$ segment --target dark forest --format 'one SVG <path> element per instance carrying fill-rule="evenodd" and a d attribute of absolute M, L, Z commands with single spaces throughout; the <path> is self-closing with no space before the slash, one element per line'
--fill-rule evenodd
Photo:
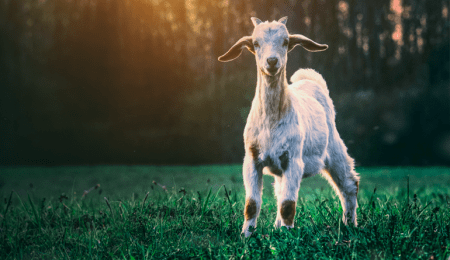
<path fill-rule="evenodd" d="M 450 165 L 450 81 L 449 2 L 445 0 L 380 0 L 376 1 L 332 0 L 278 1 L 194 0 L 5 0 L 0 3 L 0 165 L 144 164 L 196 164 L 241 163 L 244 155 L 242 134 L 256 86 L 256 67 L 253 55 L 248 51 L 232 63 L 221 63 L 216 60 L 242 36 L 251 34 L 253 27 L 250 17 L 255 16 L 263 20 L 274 20 L 288 15 L 287 29 L 292 33 L 300 33 L 318 42 L 328 44 L 329 50 L 311 54 L 298 47 L 288 55 L 288 78 L 299 68 L 313 68 L 322 74 L 327 82 L 337 113 L 336 119 L 338 130 L 358 166 L 383 165 Z"/>

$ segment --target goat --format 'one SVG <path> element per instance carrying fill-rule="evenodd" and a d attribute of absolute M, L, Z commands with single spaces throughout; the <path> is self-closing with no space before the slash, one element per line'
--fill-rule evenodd
<path fill-rule="evenodd" d="M 292 85 L 287 84 L 286 73 L 287 54 L 298 45 L 311 52 L 327 50 L 327 45 L 318 43 L 300 34 L 289 34 L 286 27 L 287 17 L 271 22 L 262 22 L 259 18 L 251 17 L 254 27 L 253 34 L 240 39 L 223 55 L 219 57 L 219 61 L 225 62 L 237 59 L 245 48 L 255 55 L 257 67 L 257 84 L 255 94 L 244 131 L 245 156 L 243 166 L 243 176 L 246 195 L 242 233 L 247 237 L 251 235 L 250 226 L 255 227 L 260 212 L 262 199 L 262 174 L 270 174 L 275 178 L 274 192 L 277 199 L 277 215 L 274 227 L 286 226 L 288 229 L 293 227 L 299 188 L 302 179 L 321 173 L 333 187 L 340 199 L 343 210 L 343 222 L 357 224 L 356 210 L 360 176 L 354 171 L 354 160 L 348 155 L 346 146 L 340 137 L 335 124 L 335 110 L 325 81 L 321 75 L 312 69 L 299 69 L 291 78 Z"/>

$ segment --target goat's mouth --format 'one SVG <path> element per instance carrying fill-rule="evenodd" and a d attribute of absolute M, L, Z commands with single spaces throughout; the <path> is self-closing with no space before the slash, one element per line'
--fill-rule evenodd
<path fill-rule="evenodd" d="M 265 67 L 263 70 L 264 73 L 269 76 L 274 76 L 279 72 L 279 68 L 277 67 Z"/>

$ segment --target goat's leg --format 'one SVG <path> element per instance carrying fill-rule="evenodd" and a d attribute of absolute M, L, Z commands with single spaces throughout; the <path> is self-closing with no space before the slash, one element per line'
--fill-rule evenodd
<path fill-rule="evenodd" d="M 284 172 L 281 177 L 275 176 L 275 194 L 277 197 L 277 217 L 275 223 L 275 227 L 280 228 L 278 227 L 285 226 L 290 228 L 294 227 L 294 219 L 296 211 L 296 205 L 298 197 L 298 192 L 299 190 L 304 168 L 302 160 L 292 160 L 289 164 L 289 168 Z"/>
<path fill-rule="evenodd" d="M 256 167 L 252 156 L 246 155 L 244 159 L 243 172 L 243 176 L 246 193 L 246 199 L 244 213 L 244 224 L 242 230 L 246 238 L 252 234 L 249 230 L 249 226 L 256 227 L 256 223 L 260 212 L 262 199 L 262 174 L 261 170 Z"/>
<path fill-rule="evenodd" d="M 356 208 L 358 207 L 357 202 L 357 195 L 359 188 L 359 177 L 354 168 L 354 161 L 346 152 L 341 154 L 337 154 L 328 161 L 325 169 L 322 174 L 334 188 L 340 199 L 343 210 L 343 220 L 344 224 L 348 224 L 350 222 L 357 226 L 357 221 Z"/>

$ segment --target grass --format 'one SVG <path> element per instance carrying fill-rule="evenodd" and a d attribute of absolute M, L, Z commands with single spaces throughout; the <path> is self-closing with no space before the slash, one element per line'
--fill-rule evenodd
<path fill-rule="evenodd" d="M 272 194 L 271 177 L 264 176 L 263 206 L 255 233 L 249 238 L 243 238 L 240 234 L 243 221 L 244 193 L 240 166 L 187 166 L 91 166 L 61 167 L 16 167 L 0 168 L 0 259 L 184 259 L 188 258 L 205 259 L 253 258 L 262 259 L 448 259 L 450 255 L 450 168 L 358 168 L 362 178 L 360 188 L 357 228 L 344 226 L 341 220 L 342 210 L 339 200 L 327 183 L 319 176 L 305 179 L 300 190 L 294 229 L 273 229 L 276 213 L 276 202 Z"/>

